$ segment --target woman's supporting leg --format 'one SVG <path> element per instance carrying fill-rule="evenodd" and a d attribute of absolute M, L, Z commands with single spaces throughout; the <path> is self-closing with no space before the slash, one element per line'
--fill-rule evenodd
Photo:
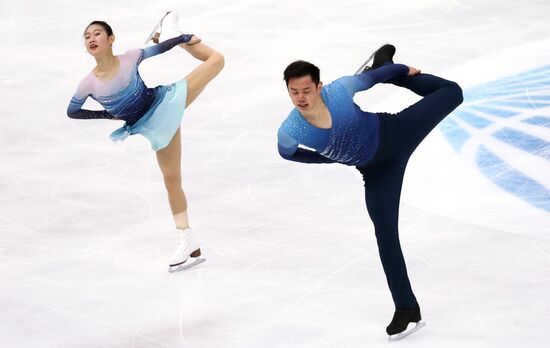
<path fill-rule="evenodd" d="M 188 220 L 187 209 L 187 201 L 182 187 L 181 170 L 181 133 L 179 128 L 168 146 L 158 151 L 157 152 L 157 159 L 163 175 L 164 181 L 168 194 L 170 205 L 177 231 L 176 235 L 179 240 L 178 246 L 169 261 L 169 267 L 179 266 L 187 262 L 190 257 L 200 257 L 201 251 L 198 242 L 190 228 Z M 195 262 L 188 267 L 190 267 L 201 262 Z"/>
<path fill-rule="evenodd" d="M 156 152 L 157 160 L 163 175 L 164 182 L 167 192 L 170 206 L 176 225 L 177 229 L 184 229 L 189 228 L 189 225 L 187 215 L 187 201 L 182 187 L 181 168 L 181 132 L 179 128 L 168 146 Z"/>

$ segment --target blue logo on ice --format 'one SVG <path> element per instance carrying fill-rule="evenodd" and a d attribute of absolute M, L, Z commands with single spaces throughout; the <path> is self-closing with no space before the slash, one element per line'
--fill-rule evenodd
<path fill-rule="evenodd" d="M 445 136 L 457 152 L 469 152 L 473 155 L 478 166 L 483 174 L 498 186 L 537 208 L 550 212 L 550 65 L 474 87 L 464 92 L 465 102 L 450 116 L 441 123 L 441 128 Z"/>

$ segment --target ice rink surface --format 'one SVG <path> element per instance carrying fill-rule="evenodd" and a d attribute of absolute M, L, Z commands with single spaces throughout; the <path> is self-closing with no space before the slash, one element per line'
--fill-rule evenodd
<path fill-rule="evenodd" d="M 324 84 L 353 72 L 372 51 L 387 41 L 398 46 L 395 60 L 458 82 L 464 88 L 466 102 L 425 140 L 410 161 L 402 197 L 400 232 L 409 274 L 428 326 L 397 344 L 403 347 L 544 347 L 550 345 L 550 156 L 549 109 L 550 3 L 546 1 L 252 1 L 33 1 L 3 1 L 0 5 L 1 46 L 0 97 L 0 347 L 387 347 L 385 328 L 393 315 L 393 306 L 379 259 L 372 225 L 365 210 L 362 181 L 353 168 L 337 165 L 302 165 L 281 160 L 276 149 L 276 130 L 291 109 L 281 72 L 294 59 L 310 60 L 320 67 Z M 207 262 L 185 272 L 168 274 L 166 261 L 175 248 L 171 217 L 159 169 L 146 141 L 137 136 L 113 145 L 107 135 L 121 124 L 110 121 L 80 121 L 67 119 L 66 107 L 80 80 L 95 64 L 85 50 L 81 33 L 91 20 L 104 19 L 114 27 L 116 54 L 142 45 L 158 18 L 168 9 L 179 11 L 186 29 L 226 55 L 226 68 L 186 112 L 182 123 L 184 188 L 188 196 L 192 226 L 200 238 Z M 177 81 L 198 63 L 177 48 L 143 63 L 139 69 L 148 87 Z M 364 110 L 396 112 L 418 99 L 413 94 L 383 84 L 356 96 L 356 101 Z"/>

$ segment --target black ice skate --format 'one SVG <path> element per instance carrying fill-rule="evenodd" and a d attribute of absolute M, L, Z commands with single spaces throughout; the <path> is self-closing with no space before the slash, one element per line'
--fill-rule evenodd
<path fill-rule="evenodd" d="M 426 325 L 422 320 L 419 306 L 418 305 L 414 308 L 404 309 L 396 309 L 393 318 L 391 322 L 386 329 L 390 341 L 394 341 L 399 340 L 413 333 Z M 409 329 L 409 324 L 413 323 L 416 324 Z"/>
<path fill-rule="evenodd" d="M 385 44 L 373 53 L 361 66 L 354 74 L 357 75 L 362 73 L 371 69 L 375 69 L 379 67 L 388 62 L 393 63 L 393 57 L 396 51 L 396 47 L 390 44 Z M 368 65 L 372 62 L 372 65 Z"/>

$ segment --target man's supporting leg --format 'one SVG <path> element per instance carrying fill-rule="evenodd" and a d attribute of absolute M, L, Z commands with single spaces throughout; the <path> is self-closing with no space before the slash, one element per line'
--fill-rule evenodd
<path fill-rule="evenodd" d="M 360 169 L 365 182 L 365 195 L 367 210 L 374 224 L 379 253 L 387 280 L 396 308 L 410 308 L 415 307 L 417 303 L 410 284 L 399 240 L 398 225 L 400 195 L 407 159 L 389 159 L 367 169 Z"/>

